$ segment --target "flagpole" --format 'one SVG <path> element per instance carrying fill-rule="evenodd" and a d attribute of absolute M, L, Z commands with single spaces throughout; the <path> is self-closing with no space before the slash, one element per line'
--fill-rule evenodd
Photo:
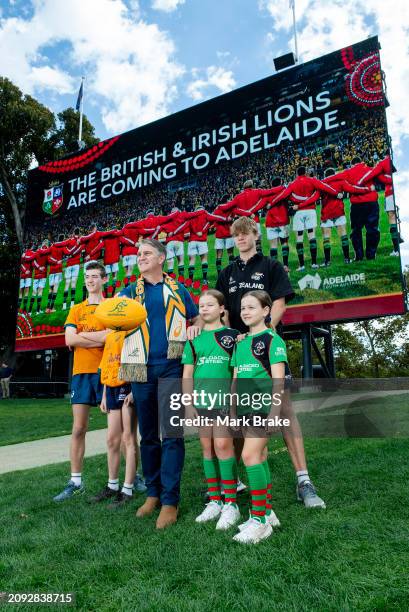
<path fill-rule="evenodd" d="M 295 6 L 295 0 L 290 0 L 290 6 L 292 10 L 293 22 L 293 31 L 294 39 L 295 59 L 296 63 L 298 63 L 298 54 L 297 33 L 296 27 Z"/>
<path fill-rule="evenodd" d="M 82 77 L 82 81 L 81 85 L 82 89 L 82 94 L 80 102 L 80 112 L 79 129 L 78 142 L 81 143 L 82 137 L 83 114 L 83 109 L 84 89 L 84 85 L 85 77 Z"/>

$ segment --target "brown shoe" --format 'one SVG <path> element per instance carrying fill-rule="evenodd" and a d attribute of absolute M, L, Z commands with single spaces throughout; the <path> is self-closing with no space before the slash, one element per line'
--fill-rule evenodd
<path fill-rule="evenodd" d="M 176 523 L 178 514 L 178 508 L 174 506 L 170 505 L 163 505 L 159 515 L 156 522 L 156 529 L 162 529 L 166 528 L 175 523 Z"/>
<path fill-rule="evenodd" d="M 159 505 L 159 498 L 157 497 L 147 497 L 144 503 L 141 507 L 139 507 L 136 513 L 136 516 L 140 518 L 151 515 Z"/>

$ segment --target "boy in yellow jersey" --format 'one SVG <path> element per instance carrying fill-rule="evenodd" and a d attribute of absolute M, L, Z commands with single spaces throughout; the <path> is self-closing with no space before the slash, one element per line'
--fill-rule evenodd
<path fill-rule="evenodd" d="M 89 499 L 89 503 L 97 503 L 109 499 L 114 499 L 110 507 L 119 507 L 124 505 L 132 499 L 136 469 L 136 456 L 137 451 L 136 432 L 137 421 L 136 414 L 131 401 L 131 384 L 119 379 L 119 370 L 121 358 L 121 353 L 126 331 L 112 331 L 107 335 L 100 367 L 101 382 L 104 386 L 100 410 L 107 414 L 108 429 L 107 434 L 108 460 L 108 469 L 109 477 L 107 485 L 98 493 Z M 125 478 L 122 490 L 119 489 L 119 473 L 121 454 L 121 443 L 122 441 L 126 461 Z M 137 489 L 141 490 L 137 483 Z"/>
<path fill-rule="evenodd" d="M 91 261 L 85 266 L 84 273 L 85 281 L 88 297 L 85 301 L 71 307 L 65 323 L 65 340 L 67 346 L 74 350 L 73 373 L 71 384 L 71 400 L 73 415 L 73 423 L 70 452 L 71 468 L 71 478 L 66 487 L 61 493 L 54 497 L 54 501 L 61 502 L 85 491 L 82 482 L 82 467 L 85 448 L 85 436 L 87 432 L 90 408 L 100 403 L 102 396 L 102 386 L 100 382 L 99 368 L 106 336 L 108 332 L 98 321 L 94 314 L 97 306 L 103 299 L 102 291 L 106 280 L 106 274 L 104 266 L 96 261 Z"/>

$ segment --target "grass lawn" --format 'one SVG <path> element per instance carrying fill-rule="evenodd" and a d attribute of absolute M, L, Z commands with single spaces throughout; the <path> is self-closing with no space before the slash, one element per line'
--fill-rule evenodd
<path fill-rule="evenodd" d="M 155 612 L 227 610 L 293 611 L 407 610 L 409 606 L 409 583 L 407 573 L 409 558 L 409 528 L 407 440 L 307 439 L 306 446 L 310 470 L 328 507 L 326 511 L 308 511 L 295 502 L 293 472 L 281 438 L 271 440 L 270 462 L 273 475 L 274 508 L 283 525 L 270 539 L 252 548 L 233 543 L 230 533 L 215 532 L 214 525 L 195 526 L 194 518 L 202 509 L 202 475 L 199 443 L 191 440 L 187 447 L 179 524 L 164 532 L 156 532 L 153 519 L 138 520 L 133 516 L 139 498 L 131 506 L 116 512 L 109 511 L 104 505 L 89 507 L 81 497 L 62 505 L 54 505 L 52 498 L 66 480 L 69 465 L 63 464 L 0 476 L 0 487 L 5 492 L 0 499 L 0 520 L 7 530 L 0 542 L 0 590 L 11 592 L 75 592 L 78 609 L 103 611 L 132 610 Z M 86 460 L 85 471 L 88 492 L 93 492 L 105 483 L 106 459 L 100 456 Z M 245 515 L 247 508 L 247 498 L 244 494 L 239 501 Z"/>
<path fill-rule="evenodd" d="M 0 446 L 62 435 L 70 434 L 72 426 L 72 413 L 68 399 L 49 399 L 45 400 L 21 399 L 13 400 L 2 400 L 0 404 Z M 93 408 L 90 414 L 89 430 L 106 428 L 106 415 L 102 414 L 98 408 Z"/>

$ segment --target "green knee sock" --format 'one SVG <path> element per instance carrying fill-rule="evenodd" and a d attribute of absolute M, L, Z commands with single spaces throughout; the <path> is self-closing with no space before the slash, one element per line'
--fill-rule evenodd
<path fill-rule="evenodd" d="M 237 503 L 237 462 L 235 456 L 224 460 L 219 459 L 219 465 L 221 477 L 221 483 L 224 489 L 225 495 L 225 503 Z"/>
<path fill-rule="evenodd" d="M 263 463 L 263 469 L 264 467 L 267 482 L 267 486 L 266 507 L 266 516 L 269 516 L 271 514 L 272 506 L 272 481 L 271 474 L 267 458 Z"/>
<path fill-rule="evenodd" d="M 251 516 L 260 522 L 265 523 L 267 489 L 267 482 L 265 470 L 262 463 L 250 466 L 246 466 L 246 471 L 248 476 L 251 496 Z"/>
<path fill-rule="evenodd" d="M 203 466 L 207 484 L 207 488 L 210 500 L 215 501 L 221 504 L 220 477 L 218 467 L 218 462 L 216 458 L 208 459 L 203 457 Z"/>

